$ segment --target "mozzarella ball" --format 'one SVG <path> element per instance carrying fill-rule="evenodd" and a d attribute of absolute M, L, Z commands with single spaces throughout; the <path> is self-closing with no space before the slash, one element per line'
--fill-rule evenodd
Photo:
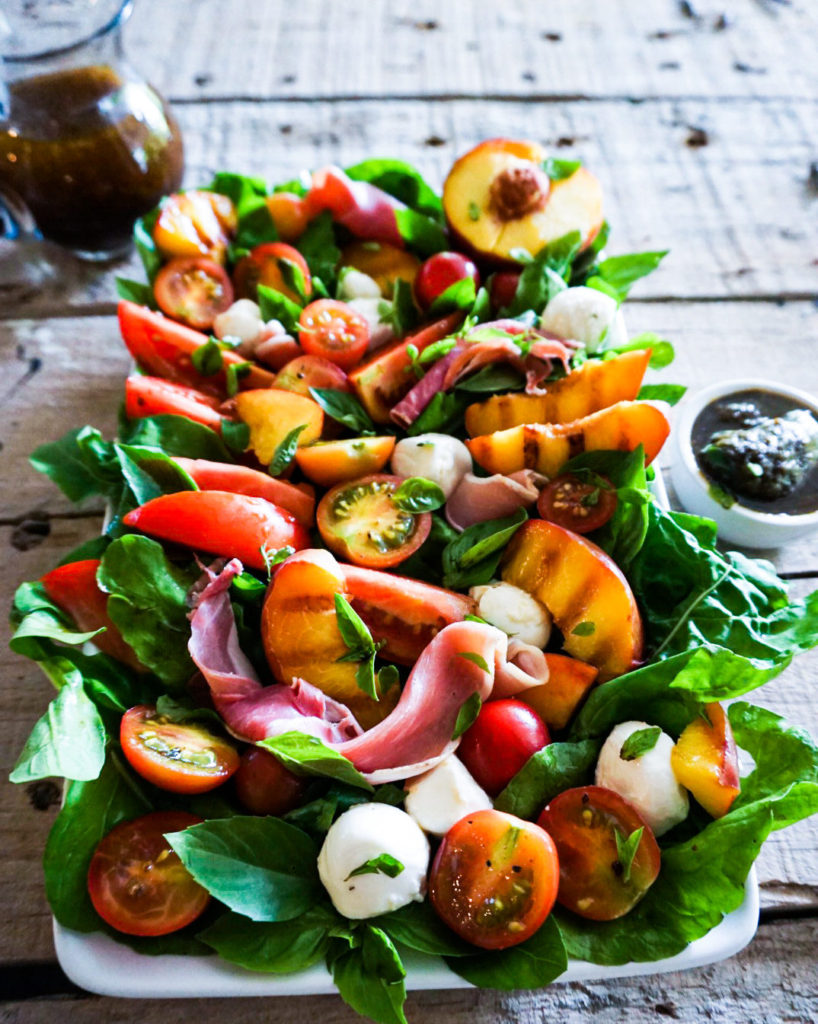
<path fill-rule="evenodd" d="M 510 637 L 543 649 L 550 638 L 552 622 L 551 614 L 543 604 L 527 592 L 511 584 L 502 582 L 470 588 L 469 594 L 477 603 L 477 614 L 491 624 L 502 630 Z"/>
<path fill-rule="evenodd" d="M 559 291 L 548 303 L 541 319 L 541 327 L 565 339 L 572 339 L 583 344 L 591 354 L 597 352 L 604 341 L 606 346 L 615 348 L 627 342 L 628 337 L 621 309 L 612 297 L 593 288 L 578 286 Z"/>
<path fill-rule="evenodd" d="M 613 790 L 633 805 L 642 815 L 656 836 L 660 836 L 688 817 L 689 803 L 687 792 L 677 781 L 671 766 L 671 755 L 674 745 L 672 738 L 662 731 L 654 747 L 634 760 L 623 760 L 620 755 L 624 743 L 633 733 L 651 727 L 645 722 L 631 721 L 617 725 L 610 734 L 601 749 L 596 769 L 595 781 L 597 785 Z"/>
<path fill-rule="evenodd" d="M 342 814 L 329 829 L 318 857 L 318 870 L 320 879 L 337 911 L 348 918 L 362 919 L 393 911 L 424 897 L 429 857 L 428 840 L 418 824 L 404 811 L 386 804 L 374 802 L 356 805 Z M 404 866 L 394 878 L 378 870 L 352 875 L 355 870 L 383 854 L 390 855 Z"/>
<path fill-rule="evenodd" d="M 439 485 L 447 500 L 451 496 L 465 474 L 472 470 L 472 460 L 468 449 L 462 441 L 448 435 L 433 433 L 427 433 L 399 441 L 394 450 L 391 461 L 392 472 L 402 477 L 422 477 Z"/>
<path fill-rule="evenodd" d="M 213 327 L 215 336 L 220 339 L 228 338 L 237 340 L 245 344 L 252 344 L 260 334 L 265 326 L 260 313 L 260 308 L 254 301 L 244 298 L 236 301 L 225 311 L 215 317 Z"/>
<path fill-rule="evenodd" d="M 405 802 L 406 811 L 425 832 L 441 837 L 458 821 L 467 814 L 493 807 L 492 800 L 473 778 L 463 763 L 455 755 L 450 755 L 431 770 L 409 780 L 405 784 L 406 797 Z"/>
<path fill-rule="evenodd" d="M 369 330 L 369 336 L 368 351 L 374 351 L 393 339 L 394 333 L 392 326 L 381 321 L 384 309 L 390 310 L 392 305 L 382 298 L 364 297 L 347 300 L 347 305 L 361 316 L 367 323 Z"/>
<path fill-rule="evenodd" d="M 381 298 L 381 292 L 378 283 L 370 276 L 353 268 L 346 268 L 342 271 L 342 275 L 338 290 L 338 298 L 343 301 L 364 298 Z"/>

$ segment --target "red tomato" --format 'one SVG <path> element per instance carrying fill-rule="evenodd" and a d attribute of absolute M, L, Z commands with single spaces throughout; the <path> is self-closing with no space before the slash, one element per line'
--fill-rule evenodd
<path fill-rule="evenodd" d="M 118 306 L 119 325 L 123 340 L 130 353 L 143 371 L 170 381 L 194 387 L 203 392 L 222 399 L 226 397 L 226 380 L 224 371 L 205 377 L 198 373 L 191 361 L 192 352 L 208 341 L 201 332 L 169 319 L 162 314 L 131 302 L 121 301 Z M 275 374 L 254 364 L 240 379 L 239 388 L 264 388 L 272 386 Z M 222 366 L 242 364 L 246 368 L 246 358 L 233 351 L 222 351 Z"/>
<path fill-rule="evenodd" d="M 93 642 L 100 650 L 138 670 L 145 670 L 108 615 L 107 608 L 108 595 L 98 585 L 96 575 L 101 561 L 94 559 L 89 559 L 58 566 L 40 579 L 49 598 L 72 618 L 81 631 L 88 632 L 104 627 L 106 631 L 94 637 Z"/>
<path fill-rule="evenodd" d="M 474 280 L 475 288 L 480 286 L 480 277 L 478 269 L 472 261 L 460 253 L 454 252 L 439 252 L 430 257 L 422 264 L 414 282 L 415 297 L 421 308 L 428 309 L 436 299 L 452 285 L 461 280 L 470 277 Z"/>
<path fill-rule="evenodd" d="M 158 936 L 180 930 L 201 915 L 210 900 L 208 892 L 194 880 L 164 837 L 166 833 L 181 831 L 202 821 L 199 817 L 183 812 L 166 811 L 152 813 L 117 826 L 100 841 L 90 861 L 87 885 L 93 906 L 102 919 L 114 929 L 130 935 Z"/>
<path fill-rule="evenodd" d="M 309 221 L 309 210 L 304 199 L 291 192 L 276 192 L 266 197 L 266 203 L 280 239 L 285 242 L 291 242 L 298 238 L 305 230 Z"/>
<path fill-rule="evenodd" d="M 322 357 L 348 371 L 359 361 L 366 351 L 369 341 L 369 328 L 366 320 L 346 303 L 330 299 L 320 299 L 307 306 L 302 312 L 299 319 L 299 341 L 303 349 L 309 354 Z"/>
<path fill-rule="evenodd" d="M 130 709 L 121 717 L 120 740 L 123 753 L 135 771 L 157 787 L 176 793 L 193 794 L 206 792 L 222 784 L 235 773 L 239 765 L 239 754 L 230 742 L 201 723 L 175 723 L 157 713 L 154 707 L 140 705 Z"/>
<path fill-rule="evenodd" d="M 443 838 L 430 872 L 429 893 L 433 908 L 449 927 L 468 942 L 485 949 L 502 949 L 525 941 L 539 929 L 552 909 L 557 892 L 559 872 L 557 853 L 549 834 L 535 824 L 496 810 L 483 810 L 468 815 L 455 824 Z"/>
<path fill-rule="evenodd" d="M 379 569 L 390 568 L 406 560 L 427 538 L 431 528 L 431 513 L 417 515 L 400 510 L 391 498 L 404 478 L 382 474 L 375 474 L 353 481 L 339 484 L 326 493 L 319 504 L 317 512 L 317 525 L 323 541 L 331 551 L 355 565 Z"/>
<path fill-rule="evenodd" d="M 510 305 L 515 296 L 520 276 L 520 272 L 502 271 L 492 275 L 490 286 L 490 294 L 492 305 L 496 310 Z"/>
<path fill-rule="evenodd" d="M 183 416 L 219 432 L 221 429 L 222 417 L 219 411 L 220 401 L 216 398 L 203 394 L 195 389 L 171 382 L 158 377 L 142 376 L 130 376 L 125 381 L 125 409 L 127 417 L 134 419 L 157 415 L 170 414 Z"/>
<path fill-rule="evenodd" d="M 128 513 L 123 519 L 126 525 L 152 535 L 192 548 L 227 557 L 237 557 L 248 567 L 261 569 L 265 567 L 262 548 L 274 551 L 286 546 L 299 550 L 309 546 L 309 532 L 288 512 L 274 504 L 261 498 L 219 491 L 198 490 L 178 492 L 157 497 Z"/>
<path fill-rule="evenodd" d="M 541 492 L 536 506 L 540 516 L 566 529 L 583 534 L 597 529 L 606 523 L 613 515 L 617 505 L 616 490 L 607 479 L 600 477 L 598 482 L 584 482 L 574 475 L 566 474 L 553 479 Z"/>
<path fill-rule="evenodd" d="M 567 790 L 557 796 L 545 807 L 537 823 L 551 835 L 559 854 L 560 870 L 558 902 L 580 916 L 593 920 L 608 921 L 623 916 L 642 898 L 658 876 L 661 858 L 660 851 L 652 832 L 636 809 L 614 791 L 599 786 L 587 786 Z M 627 880 L 618 852 L 616 834 L 624 841 L 639 828 L 644 828 Z"/>
<path fill-rule="evenodd" d="M 294 301 L 300 303 L 302 297 L 289 283 L 282 267 L 282 261 L 286 261 L 298 268 L 303 276 L 305 293 L 308 297 L 312 292 L 312 284 L 308 264 L 299 251 L 292 246 L 282 242 L 272 242 L 259 245 L 252 249 L 250 253 L 239 261 L 233 272 L 237 296 L 256 299 L 258 286 L 263 285 L 275 289 Z"/>
<path fill-rule="evenodd" d="M 153 230 L 153 238 L 160 252 L 166 257 L 189 256 L 204 256 L 222 263 L 226 260 L 228 242 L 235 232 L 237 225 L 237 212 L 232 202 L 227 196 L 213 192 L 192 190 L 182 193 L 171 194 L 162 203 L 160 213 Z"/>
<path fill-rule="evenodd" d="M 276 375 L 274 386 L 279 389 L 293 391 L 308 397 L 310 388 L 331 389 L 351 392 L 351 387 L 346 373 L 335 363 L 316 355 L 303 355 L 290 360 Z"/>
<path fill-rule="evenodd" d="M 255 815 L 282 815 L 300 805 L 303 801 L 308 785 L 307 781 L 286 769 L 270 752 L 256 747 L 250 747 L 242 754 L 239 767 L 234 780 L 237 797 L 245 808 Z"/>
<path fill-rule="evenodd" d="M 530 707 L 514 697 L 486 702 L 481 709 L 475 722 L 463 735 L 458 751 L 459 756 L 475 779 L 490 795 L 495 796 L 503 789 L 536 751 L 548 745 L 550 741 L 547 727 L 540 716 Z"/>
<path fill-rule="evenodd" d="M 228 309 L 233 303 L 233 287 L 229 277 L 221 265 L 211 260 L 200 258 L 180 257 L 172 260 L 159 271 L 153 285 L 154 293 L 158 305 L 163 312 L 195 329 L 204 331 L 211 328 L 217 315 Z"/>

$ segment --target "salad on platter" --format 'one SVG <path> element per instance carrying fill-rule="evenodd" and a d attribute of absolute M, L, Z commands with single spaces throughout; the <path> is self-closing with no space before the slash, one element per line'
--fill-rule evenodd
<path fill-rule="evenodd" d="M 668 510 L 655 498 L 652 464 L 669 433 L 667 410 L 684 388 L 643 382 L 646 370 L 671 363 L 673 347 L 653 334 L 628 337 L 621 306 L 634 282 L 657 267 L 664 252 L 604 256 L 608 232 L 598 180 L 578 162 L 552 159 L 534 142 L 493 139 L 457 159 L 439 196 L 412 166 L 391 158 L 323 168 L 275 186 L 234 173 L 218 173 L 209 186 L 168 196 L 135 230 L 148 281 L 119 280 L 121 336 L 133 357 L 116 440 L 87 425 L 35 450 L 30 461 L 76 502 L 102 495 L 109 507 L 104 533 L 15 594 L 12 648 L 37 662 L 58 691 L 12 770 L 15 783 L 62 775 L 66 792 L 44 856 L 46 892 L 57 922 L 76 933 L 103 932 L 144 954 L 213 954 L 254 971 L 285 975 L 324 962 L 348 1005 L 382 1024 L 405 1021 L 405 951 L 437 958 L 470 984 L 507 989 L 543 987 L 564 973 L 568 957 L 605 965 L 658 961 L 679 953 L 742 904 L 747 876 L 766 835 L 818 811 L 818 748 L 802 730 L 741 699 L 818 642 L 818 593 L 793 601 L 770 564 L 719 550 L 712 521 Z"/>

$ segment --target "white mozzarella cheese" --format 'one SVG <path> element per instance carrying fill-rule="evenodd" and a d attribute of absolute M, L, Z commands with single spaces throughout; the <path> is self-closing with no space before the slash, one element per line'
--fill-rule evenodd
<path fill-rule="evenodd" d="M 399 441 L 394 450 L 391 461 L 392 473 L 405 477 L 422 477 L 439 485 L 447 499 L 451 496 L 463 477 L 472 467 L 472 460 L 468 449 L 463 442 L 451 436 L 437 433 L 427 433 Z"/>
<path fill-rule="evenodd" d="M 455 755 L 451 755 L 427 772 L 405 782 L 406 797 L 405 804 L 406 811 L 425 832 L 442 837 L 458 821 L 467 814 L 492 807 L 492 800 L 473 778 L 465 766 Z"/>
<path fill-rule="evenodd" d="M 551 632 L 552 618 L 547 608 L 541 602 L 525 591 L 511 584 L 502 582 L 470 588 L 469 594 L 477 603 L 477 614 L 491 624 L 502 630 L 510 637 L 543 649 L 548 642 Z"/>

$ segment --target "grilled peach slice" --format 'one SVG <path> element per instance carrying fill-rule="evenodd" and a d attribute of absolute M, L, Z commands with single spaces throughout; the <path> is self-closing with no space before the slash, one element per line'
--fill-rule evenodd
<path fill-rule="evenodd" d="M 671 754 L 671 764 L 676 778 L 713 817 L 718 818 L 727 813 L 740 790 L 737 749 L 727 715 L 719 703 L 706 704 L 707 721 L 702 718 L 696 718 L 684 729 Z"/>
<path fill-rule="evenodd" d="M 631 669 L 641 656 L 643 639 L 642 623 L 634 596 L 622 572 L 605 552 L 587 539 L 545 520 L 530 520 L 518 530 L 508 547 L 502 569 L 502 579 L 526 591 L 545 604 L 563 635 L 565 653 L 598 668 L 600 683 Z"/>
<path fill-rule="evenodd" d="M 516 695 L 519 699 L 534 709 L 546 723 L 549 728 L 557 730 L 565 728 L 582 701 L 595 682 L 599 671 L 593 666 L 561 654 L 546 652 L 545 657 L 549 672 L 549 678 L 545 684 L 528 689 Z"/>
<path fill-rule="evenodd" d="M 656 457 L 669 433 L 670 426 L 665 416 L 658 408 L 645 402 L 620 402 L 612 406 L 570 423 L 521 425 L 467 440 L 466 444 L 475 460 L 490 473 L 510 474 L 526 468 L 534 469 L 550 477 L 554 476 L 570 458 L 588 450 L 616 450 L 631 451 L 642 443 L 648 464 Z"/>
<path fill-rule="evenodd" d="M 338 484 L 381 471 L 388 461 L 397 442 L 394 436 L 377 437 L 364 437 L 316 443 L 297 449 L 295 457 L 298 466 L 307 478 L 320 486 L 330 488 Z"/>
<path fill-rule="evenodd" d="M 608 360 L 588 362 L 561 379 L 545 385 L 545 394 L 532 394 L 516 393 L 493 396 L 486 401 L 469 406 L 465 418 L 466 428 L 472 437 L 506 429 L 519 425 L 541 423 L 566 423 L 583 418 L 619 402 L 635 400 L 650 358 L 650 349 L 625 353 Z"/>
<path fill-rule="evenodd" d="M 250 430 L 249 447 L 263 465 L 268 465 L 272 461 L 277 448 L 290 432 L 301 425 L 306 425 L 298 439 L 299 446 L 321 438 L 324 416 L 322 409 L 311 399 L 294 392 L 271 388 L 241 391 L 236 397 L 236 407 L 239 419 L 246 423 Z"/>
<path fill-rule="evenodd" d="M 546 153 L 537 143 L 499 138 L 485 141 L 458 159 L 449 173 L 443 188 L 443 207 L 451 230 L 463 247 L 485 261 L 497 264 L 515 263 L 512 251 L 519 247 L 534 255 L 546 244 L 572 231 L 579 231 L 585 247 L 598 233 L 603 221 L 601 188 L 596 178 L 582 166 L 562 181 L 550 181 L 542 166 Z"/>

